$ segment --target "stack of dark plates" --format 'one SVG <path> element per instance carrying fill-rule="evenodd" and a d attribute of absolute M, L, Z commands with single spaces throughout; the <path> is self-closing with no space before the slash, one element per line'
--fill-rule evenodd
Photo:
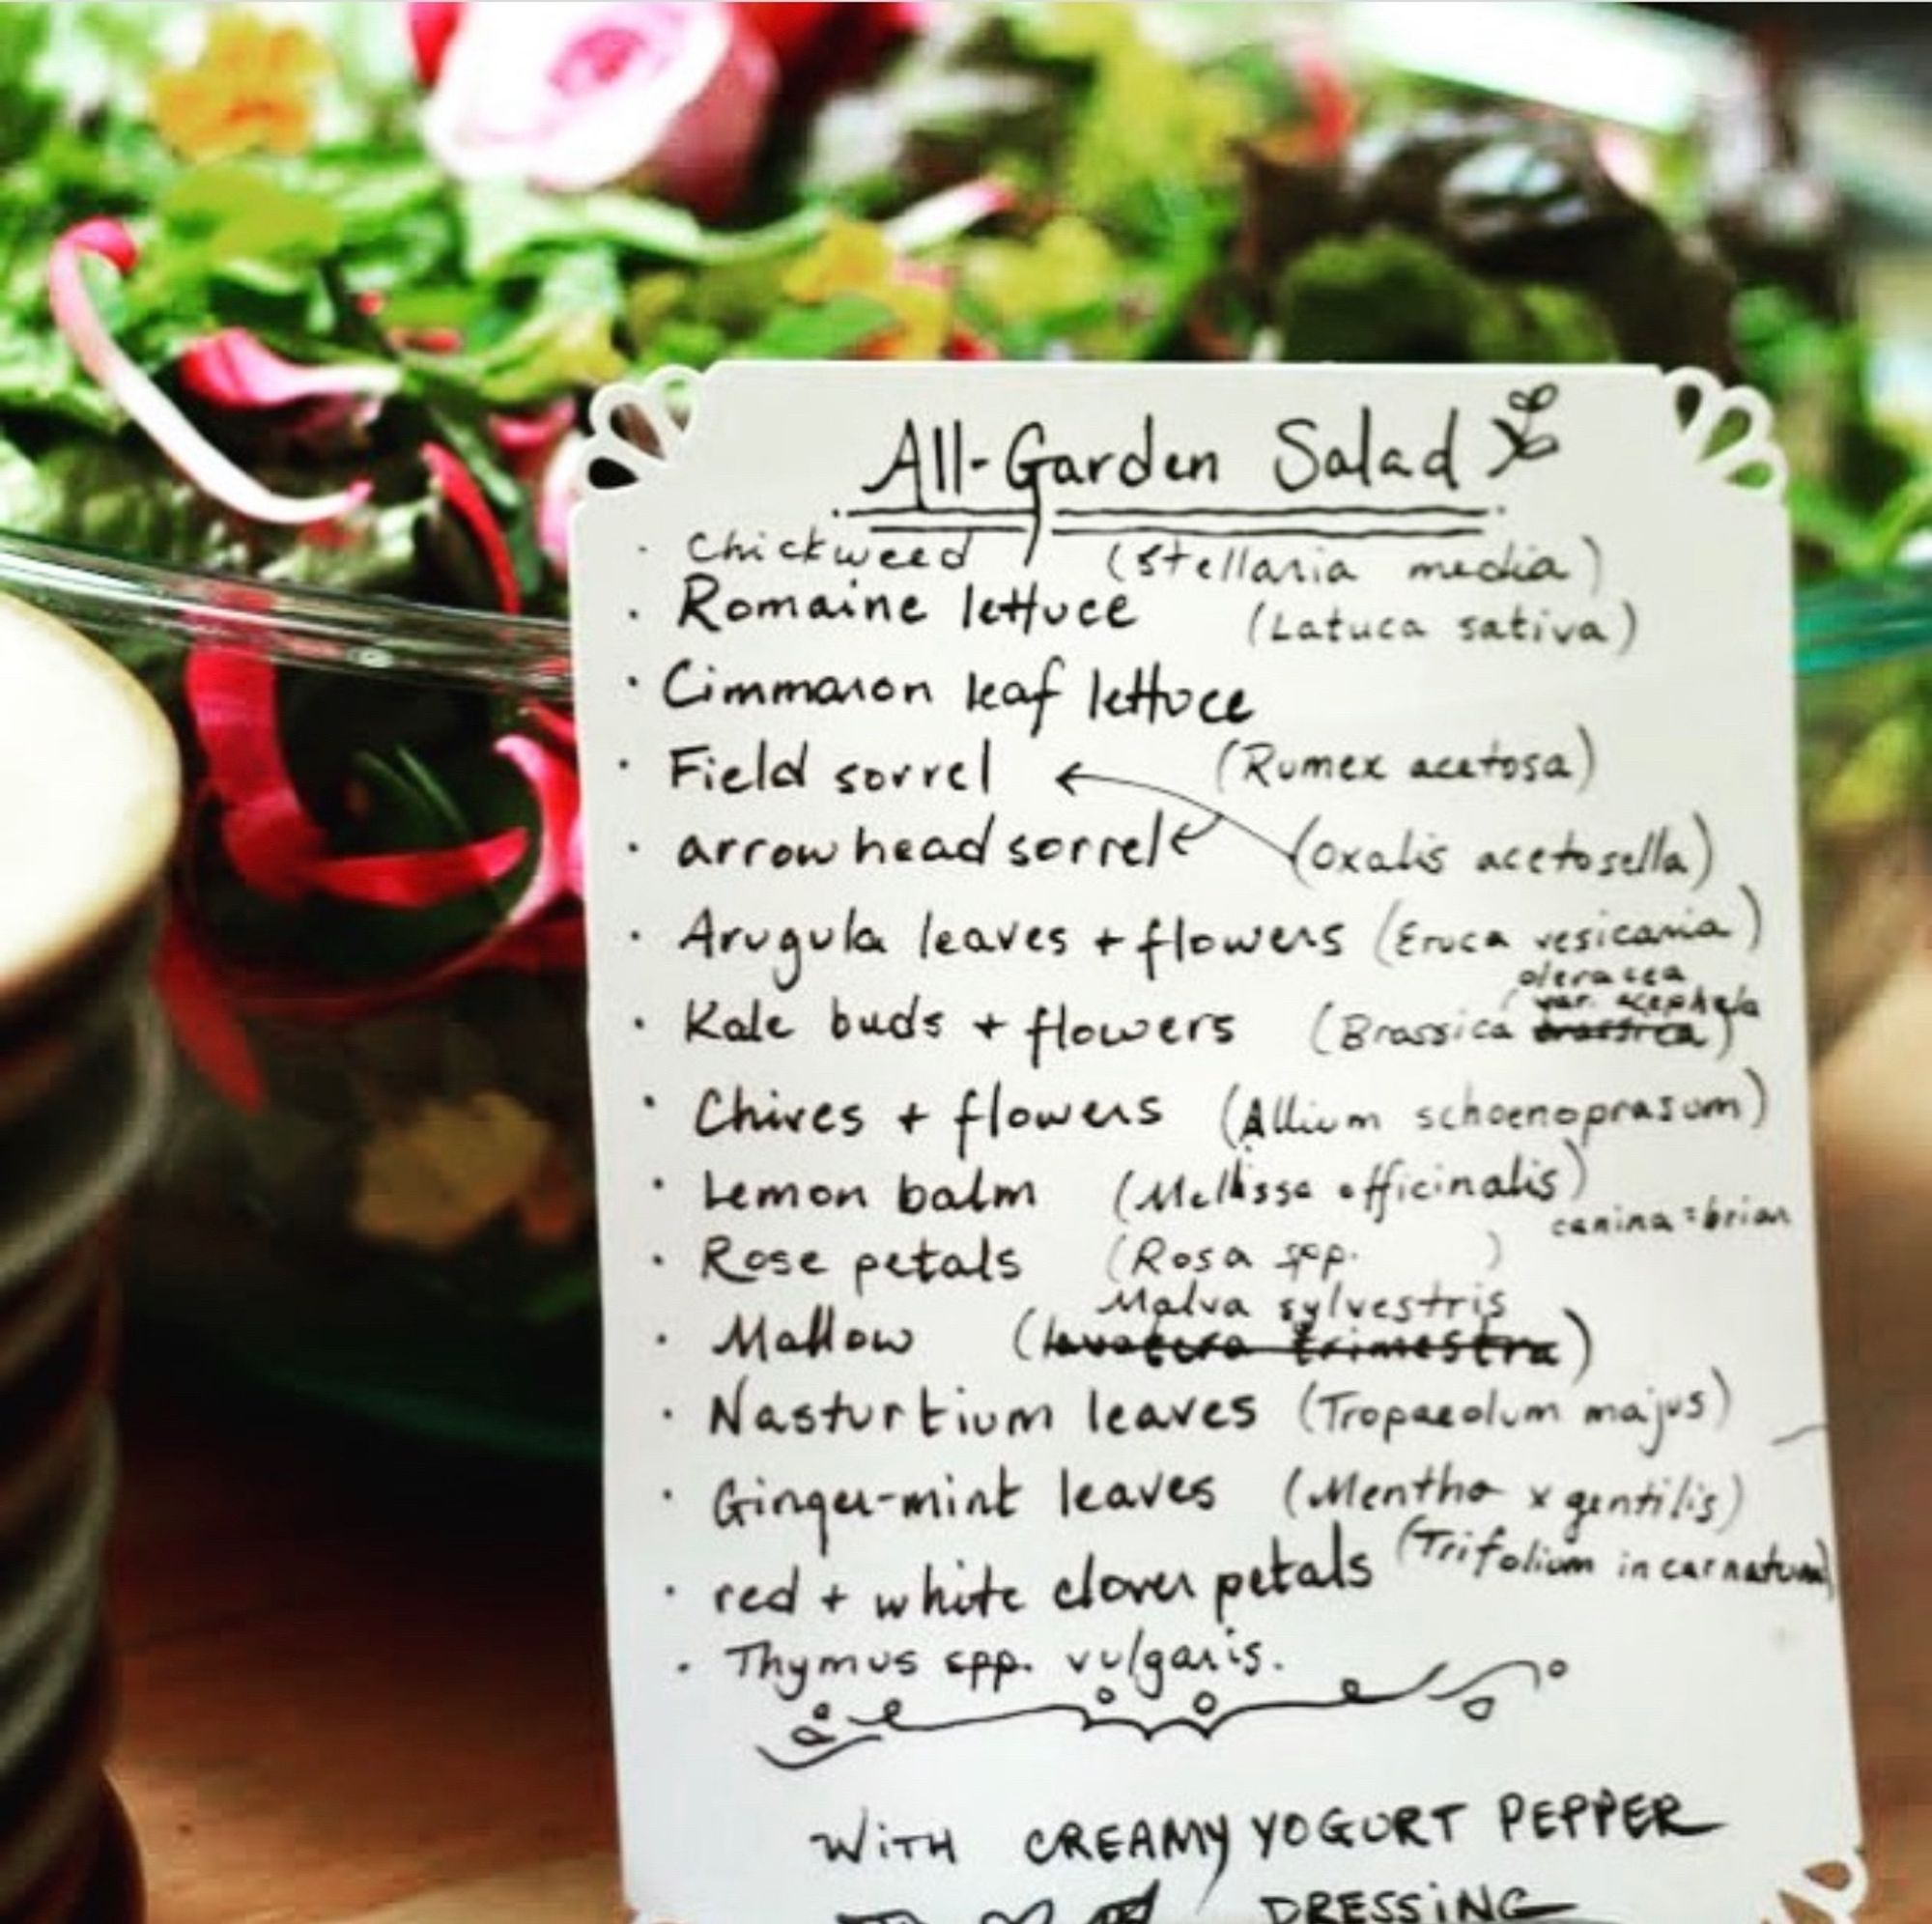
<path fill-rule="evenodd" d="M 166 1092 L 167 1038 L 146 984 L 160 918 L 159 879 L 179 816 L 179 765 L 166 722 L 140 686 L 74 633 L 0 597 L 0 1922 L 14 1924 L 121 1924 L 141 1914 L 138 1859 L 102 1769 L 113 1718 L 113 1688 L 103 1631 L 101 1568 L 117 1476 L 109 1393 L 118 1327 L 112 1216 L 159 1132 Z"/>

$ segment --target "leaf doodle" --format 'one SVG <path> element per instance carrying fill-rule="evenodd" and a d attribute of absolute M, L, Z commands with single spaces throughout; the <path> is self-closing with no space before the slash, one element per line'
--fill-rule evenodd
<path fill-rule="evenodd" d="M 1470 1721 L 1485 1723 L 1492 1716 L 1498 1701 L 1492 1690 L 1478 1688 L 1513 1672 L 1527 1673 L 1532 1691 L 1540 1692 L 1546 1682 L 1559 1682 L 1568 1675 L 1568 1663 L 1557 1657 L 1545 1665 L 1526 1658 L 1520 1658 L 1492 1666 L 1459 1684 L 1429 1694 L 1429 1701 L 1438 1703 L 1454 1702 Z"/>
<path fill-rule="evenodd" d="M 1137 1897 L 1104 1903 L 1093 1915 L 1088 1924 L 1154 1924 L 1154 1908 L 1160 1895 L 1161 1883 L 1157 1880 Z"/>
<path fill-rule="evenodd" d="M 1560 453 L 1561 443 L 1555 435 L 1537 430 L 1537 417 L 1551 410 L 1560 396 L 1555 382 L 1544 382 L 1532 388 L 1510 391 L 1507 398 L 1510 415 L 1492 416 L 1492 425 L 1504 442 L 1504 452 L 1495 465 L 1487 470 L 1486 478 L 1495 479 L 1519 463 L 1533 463 Z"/>
<path fill-rule="evenodd" d="M 1264 1715 L 1373 1712 L 1409 1703 L 1453 1704 L 1472 1722 L 1488 1722 L 1499 1706 L 1492 1683 L 1513 1673 L 1525 1677 L 1533 1693 L 1568 1675 L 1568 1664 L 1560 1658 L 1544 1663 L 1519 1657 L 1495 1664 L 1462 1682 L 1452 1683 L 1449 1663 L 1439 1660 L 1411 1683 L 1369 1689 L 1356 1678 L 1341 1678 L 1328 1696 L 1273 1698 L 1225 1707 L 1208 1692 L 1193 1701 L 1190 1713 L 1172 1714 L 1151 1722 L 1129 1713 L 1059 1701 L 925 1721 L 912 1719 L 902 1699 L 888 1698 L 874 1715 L 839 1712 L 837 1730 L 824 1727 L 834 1718 L 830 1705 L 814 1711 L 815 1723 L 798 1725 L 790 1734 L 791 1753 L 759 1744 L 756 1754 L 772 1767 L 791 1773 L 815 1768 L 856 1748 L 907 1738 L 940 1736 L 972 1730 L 1070 1717 L 1082 1734 L 1107 1730 L 1129 1730 L 1150 1743 L 1173 1732 L 1185 1731 L 1209 1741 L 1233 1723 Z"/>
<path fill-rule="evenodd" d="M 1154 1924 L 1154 1910 L 1162 1888 L 1158 1879 L 1137 1896 L 1106 1902 L 1088 1918 L 1088 1924 Z M 979 1924 L 1054 1924 L 1057 1913 L 1056 1900 L 1045 1896 L 1016 1914 L 993 1909 L 983 1913 Z M 834 1924 L 925 1924 L 918 1914 L 898 1907 L 883 1910 L 860 1912 L 838 1912 Z"/>

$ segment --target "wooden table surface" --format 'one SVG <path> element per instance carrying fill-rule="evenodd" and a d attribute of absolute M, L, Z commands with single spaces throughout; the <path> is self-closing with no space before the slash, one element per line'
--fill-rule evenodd
<path fill-rule="evenodd" d="M 113 1587 L 125 1684 L 124 1730 L 114 1772 L 143 1840 L 155 1924 L 595 1924 L 614 1915 L 613 1830 L 595 1494 L 587 1478 L 535 1476 L 396 1447 L 300 1419 L 276 1403 L 222 1401 L 180 1367 L 146 1356 L 136 1339 L 124 1401 L 127 1472 Z M 1830 1317 L 1839 1366 L 1841 1521 L 1874 1893 L 1868 1924 L 1929 1924 L 1932 1899 L 1932 1372 L 1883 1290 L 1918 1287 L 1921 1252 L 1932 1252 L 1932 1204 L 1914 1214 L 1886 1195 L 1857 1200 L 1833 1259 L 1839 1279 L 1885 1259 Z"/>
<path fill-rule="evenodd" d="M 124 1702 L 113 1776 L 131 1812 L 145 1855 L 153 1924 L 540 1924 L 608 1920 L 615 1911 L 614 1834 L 596 1491 L 587 1473 L 539 1475 L 415 1450 L 291 1415 L 283 1405 L 221 1394 L 181 1366 L 145 1359 L 135 1333 L 123 1398 L 124 1494 L 112 1576 Z"/>

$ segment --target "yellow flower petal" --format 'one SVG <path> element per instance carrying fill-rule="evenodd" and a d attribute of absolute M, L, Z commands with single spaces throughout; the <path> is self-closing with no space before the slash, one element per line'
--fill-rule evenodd
<path fill-rule="evenodd" d="M 895 331 L 868 345 L 868 353 L 877 358 L 932 359 L 941 356 L 952 327 L 952 302 L 944 288 L 922 282 L 895 282 L 868 291 L 892 310 L 900 324 Z"/>
<path fill-rule="evenodd" d="M 893 251 L 876 225 L 836 216 L 821 240 L 788 269 L 781 282 L 782 292 L 790 298 L 805 304 L 822 303 L 840 294 L 877 294 L 888 284 L 894 266 Z"/>
<path fill-rule="evenodd" d="M 439 1254 L 453 1250 L 533 1191 L 545 1178 L 545 1166 L 555 1146 L 556 1131 L 505 1092 L 486 1090 L 461 1102 L 434 1098 L 421 1104 L 407 1120 L 377 1127 L 360 1146 L 351 1218 L 355 1230 L 371 1240 L 397 1243 Z"/>
<path fill-rule="evenodd" d="M 330 69 L 327 51 L 315 37 L 297 24 L 271 26 L 239 8 L 223 7 L 214 11 L 199 59 L 187 67 L 160 71 L 151 81 L 150 100 L 157 131 L 180 155 L 196 161 L 232 157 L 260 147 L 290 155 L 303 150 L 313 137 L 313 92 Z"/>

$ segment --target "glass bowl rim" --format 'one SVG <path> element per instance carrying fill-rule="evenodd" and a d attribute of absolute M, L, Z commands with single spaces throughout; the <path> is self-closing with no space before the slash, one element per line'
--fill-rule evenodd
<path fill-rule="evenodd" d="M 0 528 L 0 593 L 13 593 L 86 632 L 108 623 L 120 637 L 184 648 L 199 644 L 249 650 L 280 663 L 417 678 L 463 680 L 540 697 L 567 697 L 571 690 L 570 629 L 567 619 L 452 608 L 394 596 L 266 582 L 240 574 L 162 563 Z M 1796 600 L 1796 668 L 1800 677 L 1812 678 L 1932 647 L 1932 566 L 1895 568 L 1874 576 L 1834 580 L 1801 587 Z"/>
<path fill-rule="evenodd" d="M 186 647 L 208 645 L 258 652 L 280 664 L 478 682 L 537 696 L 567 696 L 571 682 L 569 623 L 563 619 L 448 608 L 399 597 L 264 581 L 242 574 L 145 560 L 114 552 L 26 535 L 0 526 L 0 592 L 13 594 L 86 632 L 111 626 L 117 637 Z"/>

